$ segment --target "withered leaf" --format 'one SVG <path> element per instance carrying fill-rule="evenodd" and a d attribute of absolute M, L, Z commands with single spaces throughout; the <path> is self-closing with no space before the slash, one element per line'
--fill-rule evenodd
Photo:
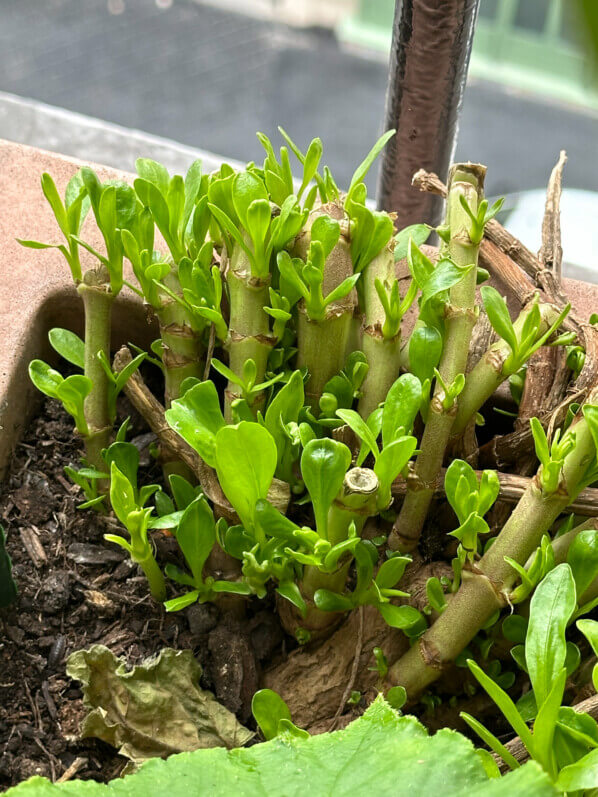
<path fill-rule="evenodd" d="M 244 745 L 254 734 L 240 724 L 232 713 L 218 702 L 212 694 L 199 686 L 201 668 L 190 650 L 178 651 L 166 647 L 156 656 L 130 669 L 104 645 L 94 645 L 90 649 L 73 652 L 67 660 L 67 674 L 82 683 L 84 705 L 91 710 L 81 726 L 81 738 L 96 737 L 110 744 L 135 763 L 154 757 L 165 757 L 171 754 L 203 748 L 223 747 L 232 748 Z"/>

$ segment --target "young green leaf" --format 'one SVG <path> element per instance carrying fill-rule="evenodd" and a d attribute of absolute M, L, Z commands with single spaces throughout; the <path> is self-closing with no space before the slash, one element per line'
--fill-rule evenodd
<path fill-rule="evenodd" d="M 287 705 L 281 697 L 275 692 L 269 689 L 261 689 L 254 694 L 251 706 L 252 713 L 264 737 L 267 741 L 274 738 L 279 734 L 280 730 L 279 724 L 281 720 L 291 721 L 291 715 Z"/>
<path fill-rule="evenodd" d="M 324 304 L 327 306 L 342 299 L 349 294 L 359 280 L 361 275 L 358 273 L 350 276 L 345 279 L 325 297 Z"/>
<path fill-rule="evenodd" d="M 233 202 L 236 213 L 244 229 L 249 231 L 248 212 L 250 205 L 257 200 L 263 200 L 268 202 L 268 192 L 262 181 L 255 173 L 248 171 L 242 171 L 237 174 L 233 181 Z"/>
<path fill-rule="evenodd" d="M 137 173 L 141 178 L 154 185 L 160 192 L 163 196 L 167 195 L 170 181 L 170 177 L 167 169 L 161 164 L 148 158 L 138 158 L 135 163 Z"/>
<path fill-rule="evenodd" d="M 383 447 L 387 446 L 396 438 L 397 434 L 410 434 L 421 403 L 422 391 L 421 383 L 417 377 L 412 374 L 403 374 L 392 385 L 385 400 L 382 415 L 382 427 L 381 425 Z"/>
<path fill-rule="evenodd" d="M 202 458 L 211 467 L 215 467 L 216 462 L 215 449 L 215 439 L 218 432 L 225 424 L 216 387 L 213 382 L 207 381 L 198 384 L 186 391 L 180 399 L 173 401 L 171 407 L 166 411 L 165 416 L 168 423 Z"/>
<path fill-rule="evenodd" d="M 557 773 L 554 759 L 553 742 L 557 720 L 564 693 L 567 673 L 564 666 L 555 676 L 545 699 L 540 706 L 533 728 L 533 735 L 535 750 L 535 757 L 554 778 Z"/>
<path fill-rule="evenodd" d="M 110 501 L 115 514 L 121 523 L 128 528 L 128 523 L 129 515 L 137 509 L 137 504 L 134 487 L 113 460 L 110 467 Z"/>
<path fill-rule="evenodd" d="M 566 644 L 565 633 L 567 625 L 576 607 L 576 599 L 575 584 L 569 564 L 563 563 L 549 572 L 536 589 L 530 603 L 530 615 L 525 646 L 526 663 L 538 705 L 540 708 L 548 696 L 555 680 L 564 666 L 566 655 Z"/>
<path fill-rule="evenodd" d="M 266 428 L 258 424 L 244 421 L 236 426 L 224 426 L 216 433 L 215 444 L 216 448 L 215 465 L 219 480 L 224 493 L 231 503 L 248 531 L 254 530 L 254 515 L 257 500 L 266 498 L 274 475 L 277 461 L 277 451 L 275 441 Z"/>
<path fill-rule="evenodd" d="M 585 529 L 576 534 L 567 553 L 567 562 L 571 568 L 576 588 L 576 594 L 580 598 L 598 574 L 598 531 L 594 529 Z"/>
<path fill-rule="evenodd" d="M 426 583 L 426 594 L 429 605 L 434 611 L 441 613 L 446 608 L 447 604 L 445 593 L 439 578 L 435 577 L 429 577 Z"/>
<path fill-rule="evenodd" d="M 589 714 L 579 713 L 569 706 L 561 706 L 559 711 L 553 744 L 556 763 L 559 770 L 583 758 L 589 751 L 598 747 L 598 723 Z"/>
<path fill-rule="evenodd" d="M 383 563 L 376 574 L 375 581 L 377 585 L 380 589 L 392 589 L 401 579 L 407 565 L 411 560 L 410 557 L 394 556 Z"/>
<path fill-rule="evenodd" d="M 512 771 L 520 767 L 520 764 L 503 744 L 499 740 L 496 736 L 489 731 L 485 726 L 476 719 L 465 712 L 460 712 L 459 716 L 464 720 L 467 724 L 495 754 L 501 757 Z"/>
<path fill-rule="evenodd" d="M 492 326 L 498 335 L 505 340 L 515 356 L 518 350 L 518 345 L 517 336 L 513 326 L 507 306 L 505 301 L 495 288 L 488 286 L 483 286 L 480 290 L 485 309 Z"/>
<path fill-rule="evenodd" d="M 85 350 L 85 345 L 79 336 L 69 330 L 60 328 L 54 328 L 49 331 L 48 336 L 50 343 L 56 352 L 66 360 L 72 364 L 82 369 L 84 368 Z"/>
<path fill-rule="evenodd" d="M 255 508 L 255 519 L 267 536 L 280 538 L 286 540 L 292 540 L 295 532 L 300 528 L 289 518 L 274 507 L 267 500 L 261 499 L 257 501 Z"/>
<path fill-rule="evenodd" d="M 181 611 L 196 602 L 200 596 L 200 590 L 192 590 L 182 595 L 164 602 L 164 607 L 167 612 L 174 612 Z M 168 576 L 168 565 L 166 571 Z"/>
<path fill-rule="evenodd" d="M 246 596 L 252 595 L 254 593 L 250 585 L 242 581 L 224 581 L 218 580 L 213 583 L 212 588 L 215 593 L 223 593 L 235 595 Z"/>
<path fill-rule="evenodd" d="M 366 423 L 356 411 L 349 409 L 338 409 L 336 414 L 345 422 L 365 444 L 369 450 L 373 452 L 375 459 L 379 456 L 380 452 L 374 435 Z"/>
<path fill-rule="evenodd" d="M 318 532 L 322 538 L 327 539 L 327 519 L 328 511 L 341 487 L 346 473 L 351 463 L 351 453 L 348 447 L 340 442 L 325 438 L 312 440 L 305 446 L 301 459 L 301 473 L 312 502 Z"/>
<path fill-rule="evenodd" d="M 383 407 L 378 407 L 368 416 L 366 423 L 371 432 L 374 439 L 378 438 L 380 434 L 382 426 L 382 419 Z M 361 467 L 366 457 L 370 452 L 370 447 L 362 439 L 359 453 L 355 463 L 357 467 Z M 336 412 L 336 406 L 334 411 Z"/>
<path fill-rule="evenodd" d="M 340 226 L 338 221 L 327 215 L 320 215 L 315 220 L 311 229 L 311 241 L 320 243 L 322 247 L 324 260 L 326 260 L 338 242 L 340 235 Z"/>
<path fill-rule="evenodd" d="M 276 590 L 279 595 L 287 600 L 298 609 L 302 617 L 305 617 L 307 613 L 307 605 L 297 584 L 293 581 L 290 580 L 281 582 Z"/>
<path fill-rule="evenodd" d="M 595 790 L 598 779 L 598 749 L 594 749 L 576 762 L 565 767 L 559 772 L 556 784 L 558 789 L 567 794 L 575 794 L 590 793 Z M 583 790 L 590 790 L 588 793 Z"/>
<path fill-rule="evenodd" d="M 497 472 L 493 470 L 484 470 L 480 480 L 478 496 L 478 513 L 482 516 L 486 514 L 492 506 L 498 497 L 500 490 L 500 483 Z"/>
<path fill-rule="evenodd" d="M 459 266 L 449 259 L 442 259 L 437 264 L 432 273 L 421 287 L 422 291 L 420 302 L 420 312 L 424 314 L 428 305 L 437 297 L 444 294 L 461 281 L 472 269 L 474 265 L 464 266 Z"/>
<path fill-rule="evenodd" d="M 191 503 L 184 512 L 178 525 L 176 532 L 177 542 L 193 575 L 194 586 L 198 587 L 203 584 L 203 568 L 216 540 L 216 528 L 212 511 L 205 498 L 200 496 Z"/>
<path fill-rule="evenodd" d="M 523 719 L 514 703 L 507 693 L 488 675 L 472 660 L 468 659 L 467 664 L 471 672 L 501 711 L 530 754 L 534 756 L 534 744 L 531 732 Z"/>
<path fill-rule="evenodd" d="M 320 138 L 315 138 L 310 142 L 303 164 L 303 179 L 297 197 L 301 197 L 304 191 L 315 176 L 323 151 L 323 146 Z"/>
<path fill-rule="evenodd" d="M 344 612 L 349 611 L 355 607 L 350 597 L 333 592 L 323 588 L 317 590 L 314 595 L 314 602 L 317 608 L 322 611 L 337 612 Z"/>
<path fill-rule="evenodd" d="M 524 644 L 528 623 L 526 619 L 516 614 L 506 616 L 502 624 L 502 631 L 505 638 L 509 641 L 518 644 Z"/>
<path fill-rule="evenodd" d="M 44 394 L 61 401 L 66 411 L 74 418 L 77 429 L 82 435 L 88 435 L 88 428 L 84 413 L 84 401 L 92 389 L 92 383 L 90 379 L 81 374 L 75 374 L 65 378 L 41 360 L 33 360 L 29 365 L 29 375 L 34 385 Z"/>
<path fill-rule="evenodd" d="M 424 244 L 430 235 L 431 227 L 426 224 L 413 224 L 399 231 L 395 237 L 395 245 L 394 256 L 395 262 L 399 261 L 407 256 L 409 242 L 411 238 L 418 247 Z"/>
<path fill-rule="evenodd" d="M 447 498 L 458 518 L 460 523 L 464 523 L 470 513 L 478 511 L 478 482 L 472 467 L 465 460 L 454 459 L 447 469 L 445 476 L 445 490 Z"/>
<path fill-rule="evenodd" d="M 408 242 L 407 257 L 408 265 L 414 280 L 422 291 L 426 284 L 433 274 L 435 267 L 434 263 L 422 252 L 411 237 Z"/>
<path fill-rule="evenodd" d="M 585 404 L 582 408 L 583 415 L 587 423 L 593 438 L 595 450 L 598 452 L 598 405 Z"/>
<path fill-rule="evenodd" d="M 392 627 L 402 630 L 408 629 L 421 623 L 423 619 L 421 613 L 413 607 L 408 605 L 400 606 L 396 606 L 390 603 L 382 603 L 377 606 L 380 613 L 387 624 Z"/>
<path fill-rule="evenodd" d="M 379 481 L 379 486 L 378 506 L 382 509 L 387 508 L 391 501 L 391 486 L 393 481 L 406 466 L 417 446 L 417 439 L 412 436 L 403 436 L 395 440 L 389 445 L 385 446 L 377 458 L 374 465 L 374 471 Z"/>
<path fill-rule="evenodd" d="M 173 499 L 178 510 L 185 510 L 201 493 L 201 487 L 194 487 L 189 481 L 179 474 L 174 473 L 169 475 L 169 482 Z"/>
<path fill-rule="evenodd" d="M 44 195 L 51 207 L 58 224 L 65 237 L 68 238 L 70 230 L 69 229 L 66 211 L 53 180 L 51 176 L 47 173 L 43 173 L 41 178 L 42 190 Z"/>
<path fill-rule="evenodd" d="M 269 202 L 265 199 L 257 199 L 252 202 L 247 209 L 247 228 L 251 238 L 257 260 L 263 261 L 265 254 L 265 242 L 272 216 Z M 263 268 L 265 269 L 270 264 L 262 263 Z"/>
<path fill-rule="evenodd" d="M 29 365 L 29 376 L 36 388 L 46 395 L 52 398 L 57 398 L 57 389 L 64 380 L 61 374 L 42 361 L 35 359 Z"/>
<path fill-rule="evenodd" d="M 183 220 L 182 228 L 184 232 L 187 228 L 195 206 L 200 199 L 202 187 L 202 164 L 201 160 L 197 159 L 190 166 L 185 177 L 184 184 L 184 189 L 185 201 L 182 222 Z M 206 196 L 204 201 L 208 201 Z"/>
<path fill-rule="evenodd" d="M 264 424 L 274 439 L 277 447 L 277 471 L 280 478 L 290 481 L 292 477 L 292 463 L 288 461 L 294 458 L 292 454 L 293 444 L 286 426 L 291 423 L 297 423 L 299 414 L 305 402 L 303 379 L 300 371 L 295 371 L 270 402 L 265 414 Z"/>
<path fill-rule="evenodd" d="M 139 457 L 139 452 L 134 444 L 123 442 L 113 442 L 103 453 L 103 458 L 110 470 L 113 462 L 115 463 L 119 471 L 130 483 L 136 492 Z"/>
<path fill-rule="evenodd" d="M 439 330 L 433 327 L 425 326 L 419 326 L 414 329 L 409 340 L 409 358 L 410 370 L 420 381 L 422 385 L 427 380 L 433 379 L 435 369 L 438 365 L 442 354 L 443 344 L 442 336 Z"/>
<path fill-rule="evenodd" d="M 362 162 L 357 168 L 354 173 L 347 193 L 349 198 L 355 189 L 364 179 L 372 165 L 386 144 L 395 134 L 396 130 L 392 129 L 384 133 L 379 139 Z"/>

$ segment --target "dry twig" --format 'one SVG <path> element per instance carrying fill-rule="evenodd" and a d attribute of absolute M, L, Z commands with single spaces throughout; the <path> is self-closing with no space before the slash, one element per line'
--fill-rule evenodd
<path fill-rule="evenodd" d="M 564 400 L 570 376 L 566 361 L 566 352 L 561 348 L 542 347 L 531 359 L 528 365 L 523 393 L 519 407 L 515 428 L 528 428 L 530 417 L 547 415 Z M 562 252 L 560 218 L 560 203 L 562 180 L 562 173 L 566 159 L 565 151 L 561 151 L 559 159 L 553 170 L 548 184 L 544 217 L 542 227 L 542 244 L 539 256 L 543 269 L 536 274 L 536 282 L 551 298 L 557 301 L 563 297 L 560 291 L 560 285 L 562 262 Z M 523 475 L 530 475 L 535 471 L 537 464 L 535 453 L 520 460 L 518 470 Z"/>
<path fill-rule="evenodd" d="M 34 565 L 38 569 L 48 564 L 48 558 L 36 531 L 33 527 L 20 528 L 20 535 L 23 545 Z"/>
<path fill-rule="evenodd" d="M 553 273 L 556 280 L 560 282 L 562 271 L 562 259 L 563 255 L 561 239 L 560 212 L 560 202 L 562 191 L 562 175 L 564 166 L 567 159 L 565 151 L 563 149 L 549 179 L 542 229 L 542 243 L 539 258 L 545 269 L 549 269 Z"/>
<path fill-rule="evenodd" d="M 56 782 L 59 783 L 67 782 L 72 778 L 88 763 L 88 759 L 84 757 L 77 757 L 73 762 L 63 773 L 57 780 Z"/>

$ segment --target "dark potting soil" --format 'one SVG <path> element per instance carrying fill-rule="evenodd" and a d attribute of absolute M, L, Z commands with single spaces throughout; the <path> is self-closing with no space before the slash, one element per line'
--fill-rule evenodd
<path fill-rule="evenodd" d="M 64 465 L 78 465 L 81 450 L 70 418 L 55 401 L 47 400 L 15 453 L 9 475 L 0 488 L 0 522 L 4 527 L 19 593 L 15 606 L 0 611 L 0 788 L 7 788 L 35 774 L 58 779 L 68 770 L 67 776 L 105 781 L 118 776 L 127 761 L 98 739 L 77 740 L 79 724 L 85 713 L 78 684 L 65 675 L 65 660 L 72 651 L 101 643 L 133 665 L 164 647 L 193 650 L 203 669 L 201 685 L 210 690 L 244 723 L 251 725 L 250 700 L 258 685 L 260 664 L 284 651 L 283 634 L 273 609 L 262 601 L 251 606 L 242 623 L 210 604 L 194 605 L 182 613 L 168 614 L 150 599 L 144 578 L 122 550 L 102 539 L 114 521 L 93 511 L 75 509 L 81 501 L 79 490 L 64 477 Z M 150 456 L 149 447 L 154 438 L 123 397 L 119 414 L 132 420 L 128 439 L 136 444 L 141 454 L 140 483 L 161 482 L 160 468 Z M 154 539 L 163 556 L 169 556 L 169 539 L 159 535 Z"/>

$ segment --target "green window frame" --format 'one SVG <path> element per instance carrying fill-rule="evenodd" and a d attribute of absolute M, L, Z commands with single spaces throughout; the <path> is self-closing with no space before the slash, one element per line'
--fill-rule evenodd
<path fill-rule="evenodd" d="M 537 30 L 516 24 L 518 17 L 525 5 L 532 5 L 537 0 L 480 0 L 480 11 L 475 32 L 470 71 L 470 75 L 573 103 L 598 108 L 598 77 L 581 44 L 570 32 L 574 26 L 564 18 L 569 9 L 573 8 L 571 0 L 542 0 L 546 7 L 543 26 Z M 344 20 L 338 30 L 340 39 L 386 52 L 389 48 L 395 0 L 360 0 L 355 13 Z"/>

